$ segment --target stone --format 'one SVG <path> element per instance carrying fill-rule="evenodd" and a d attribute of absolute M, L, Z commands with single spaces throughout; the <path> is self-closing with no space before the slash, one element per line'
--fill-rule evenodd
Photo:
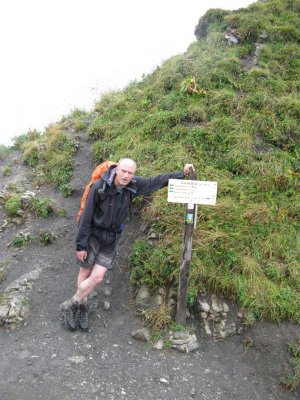
<path fill-rule="evenodd" d="M 163 349 L 164 345 L 164 341 L 161 339 L 160 339 L 155 343 L 154 342 L 153 347 L 158 350 L 159 350 Z"/>
<path fill-rule="evenodd" d="M 150 301 L 152 306 L 155 308 L 157 308 L 161 306 L 164 302 L 162 295 L 158 294 L 155 295 L 151 297 L 151 301 Z"/>
<path fill-rule="evenodd" d="M 164 378 L 160 378 L 160 382 L 167 384 L 169 384 L 169 381 Z"/>
<path fill-rule="evenodd" d="M 68 360 L 74 364 L 80 364 L 84 362 L 85 360 L 85 356 L 71 356 L 73 357 L 69 357 Z"/>
<path fill-rule="evenodd" d="M 225 330 L 227 335 L 228 336 L 232 336 L 236 333 L 237 329 L 236 330 L 236 325 L 233 321 L 232 323 L 227 325 Z"/>
<path fill-rule="evenodd" d="M 206 312 L 201 312 L 200 315 L 202 319 L 207 319 L 208 315 Z"/>
<path fill-rule="evenodd" d="M 229 307 L 224 301 L 223 304 L 223 309 L 224 313 L 228 313 L 229 311 Z"/>
<path fill-rule="evenodd" d="M 140 340 L 144 342 L 148 342 L 149 341 L 151 336 L 150 333 L 149 329 L 144 327 L 145 328 L 140 328 L 135 331 L 132 332 L 132 337 L 138 340 Z"/>
<path fill-rule="evenodd" d="M 198 300 L 198 303 L 200 311 L 202 311 L 208 313 L 210 311 L 210 307 L 208 303 L 207 302 Z"/>
<path fill-rule="evenodd" d="M 148 301 L 150 297 L 150 293 L 148 288 L 144 285 L 142 285 L 139 290 L 137 294 L 136 299 L 135 298 L 136 303 L 141 304 L 142 304 Z"/>
<path fill-rule="evenodd" d="M 104 290 L 104 295 L 107 296 L 111 296 L 112 292 L 112 288 L 110 287 L 105 287 Z"/>
<path fill-rule="evenodd" d="M 178 340 L 186 340 L 188 339 L 190 335 L 188 331 L 178 331 L 180 332 L 175 332 L 172 334 L 173 338 L 173 339 Z"/>
<path fill-rule="evenodd" d="M 103 309 L 107 311 L 108 310 L 112 307 L 111 306 L 109 302 L 108 301 L 104 301 L 103 308 Z"/>
<path fill-rule="evenodd" d="M 238 44 L 238 39 L 231 33 L 227 33 L 226 32 L 225 37 L 227 40 L 229 45 L 233 45 Z"/>
<path fill-rule="evenodd" d="M 156 232 L 152 231 L 151 231 L 148 236 L 149 241 L 150 240 L 154 240 L 159 239 L 159 236 Z"/>
<path fill-rule="evenodd" d="M 218 301 L 217 296 L 213 294 L 211 297 L 212 304 L 211 309 L 217 313 L 219 313 L 223 311 L 223 308 L 219 305 Z"/>
<path fill-rule="evenodd" d="M 208 320 L 204 320 L 204 331 L 207 336 L 211 336 L 212 334 L 211 330 L 207 321 Z"/>

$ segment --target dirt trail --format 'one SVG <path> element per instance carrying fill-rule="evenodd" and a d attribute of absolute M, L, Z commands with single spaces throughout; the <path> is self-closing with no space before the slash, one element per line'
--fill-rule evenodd
<path fill-rule="evenodd" d="M 19 329 L 0 328 L 1 345 L 0 372 L 0 400 L 35 400 L 39 399 L 58 400 L 117 399 L 140 400 L 184 400 L 188 399 L 221 400 L 283 400 L 300 399 L 300 391 L 291 394 L 278 384 L 279 377 L 287 367 L 287 354 L 284 346 L 287 340 L 294 340 L 300 335 L 299 327 L 287 324 L 276 326 L 265 323 L 257 324 L 242 335 L 215 342 L 203 337 L 197 332 L 200 348 L 196 353 L 184 354 L 172 350 L 154 351 L 146 344 L 132 339 L 131 332 L 139 325 L 132 304 L 132 294 L 128 284 L 128 256 L 133 239 L 141 234 L 139 214 L 134 214 L 133 219 L 127 226 L 119 246 L 119 254 L 112 274 L 108 275 L 108 282 L 98 290 L 99 303 L 94 313 L 90 331 L 86 333 L 79 331 L 71 333 L 64 328 L 58 310 L 61 303 L 73 294 L 76 280 L 74 243 L 76 228 L 75 218 L 83 188 L 87 182 L 94 166 L 90 160 L 90 143 L 83 137 L 79 137 L 79 146 L 72 183 L 76 189 L 74 197 L 63 199 L 56 190 L 46 187 L 40 188 L 40 195 L 56 198 L 67 212 L 67 217 L 52 216 L 46 219 L 32 219 L 19 226 L 12 225 L 1 231 L 1 260 L 8 264 L 3 288 L 25 273 L 39 269 L 38 278 L 34 281 L 30 295 L 30 317 Z M 26 228 L 35 231 L 46 228 L 54 233 L 59 239 L 47 247 L 35 241 L 20 250 L 8 245 L 17 231 Z M 11 160 L 24 190 L 34 190 L 26 168 Z M 105 312 L 102 307 L 104 300 L 108 300 L 112 307 Z M 1 188 L 5 187 L 12 178 L 6 177 L 2 179 Z M 104 294 L 105 287 L 112 287 L 112 293 L 109 297 Z M 4 211 L 0 210 L 1 226 L 5 218 Z M 253 346 L 246 346 L 246 342 L 251 339 Z M 8 161 L 1 161 L 1 170 Z"/>

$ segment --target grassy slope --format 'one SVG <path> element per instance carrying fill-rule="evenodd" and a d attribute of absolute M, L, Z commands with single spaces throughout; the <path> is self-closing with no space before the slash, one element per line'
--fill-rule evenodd
<path fill-rule="evenodd" d="M 130 85 L 124 90 L 107 94 L 96 104 L 94 112 L 89 116 L 93 120 L 86 133 L 95 140 L 93 148 L 95 160 L 106 159 L 117 160 L 125 155 L 137 160 L 139 175 L 147 175 L 181 169 L 186 162 L 194 163 L 199 179 L 218 181 L 218 201 L 215 207 L 201 206 L 198 226 L 194 234 L 189 300 L 198 292 L 206 288 L 234 297 L 257 318 L 266 318 L 278 321 L 286 318 L 300 323 L 300 222 L 300 150 L 299 50 L 300 2 L 285 0 L 261 0 L 245 9 L 232 12 L 211 10 L 200 20 L 195 32 L 198 40 L 191 44 L 185 54 L 172 57 L 153 73 Z M 166 189 L 154 194 L 152 203 L 146 208 L 146 215 L 162 238 L 154 249 L 144 242 L 135 243 L 132 261 L 132 283 L 138 285 L 144 282 L 150 286 L 163 284 L 176 285 L 180 263 L 182 240 L 183 206 L 166 203 Z M 86 128 L 86 115 L 77 111 L 61 122 L 78 130 Z M 233 28 L 239 40 L 239 45 L 229 46 L 224 36 L 225 27 Z M 257 57 L 255 44 L 259 40 L 265 44 Z"/>

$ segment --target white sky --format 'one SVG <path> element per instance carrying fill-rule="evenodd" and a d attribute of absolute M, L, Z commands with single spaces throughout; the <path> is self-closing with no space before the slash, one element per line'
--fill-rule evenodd
<path fill-rule="evenodd" d="M 174 55 L 184 52 L 195 39 L 194 30 L 200 17 L 210 8 L 234 9 L 248 6 L 254 0 L 87 0 L 1 0 L 0 8 L 0 144 L 9 144 L 10 138 L 25 133 L 30 129 L 37 129 L 43 131 L 48 124 L 56 121 L 75 108 L 90 110 L 103 92 L 124 87 L 130 82 L 152 71 L 165 60 Z"/>

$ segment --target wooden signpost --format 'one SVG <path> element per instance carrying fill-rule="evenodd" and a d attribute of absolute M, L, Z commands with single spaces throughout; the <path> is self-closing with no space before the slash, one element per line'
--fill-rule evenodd
<path fill-rule="evenodd" d="M 181 325 L 186 325 L 186 316 L 187 298 L 192 249 L 192 238 L 197 216 L 197 204 L 205 204 L 213 205 L 216 203 L 217 187 L 217 182 L 197 181 L 197 177 L 195 171 L 190 167 L 189 176 L 189 180 L 178 180 L 170 179 L 168 189 L 168 202 L 186 203 L 185 220 L 183 244 L 183 249 L 179 279 L 177 303 L 176 322 Z"/>

